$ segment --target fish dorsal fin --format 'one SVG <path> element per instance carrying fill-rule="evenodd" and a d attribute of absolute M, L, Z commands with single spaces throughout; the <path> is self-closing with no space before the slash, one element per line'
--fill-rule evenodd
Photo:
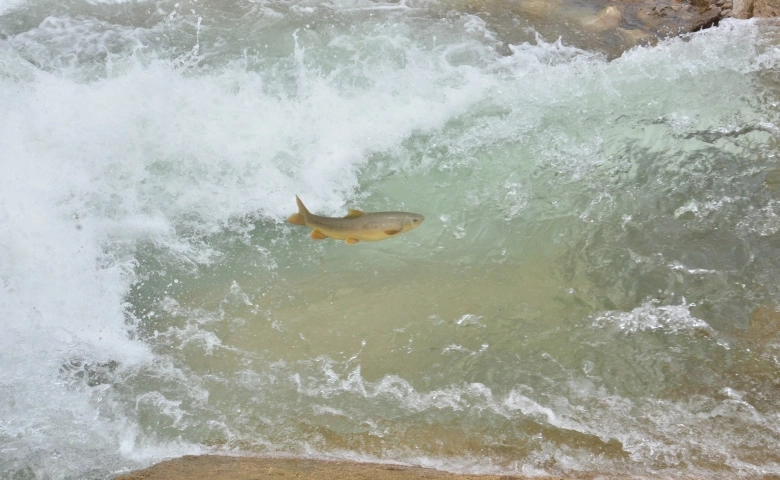
<path fill-rule="evenodd" d="M 354 209 L 349 209 L 348 214 L 343 218 L 353 218 L 361 216 L 365 214 L 363 211 Z"/>

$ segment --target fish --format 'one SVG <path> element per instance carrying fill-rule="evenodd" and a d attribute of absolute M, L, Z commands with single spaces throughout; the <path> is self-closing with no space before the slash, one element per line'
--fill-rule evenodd
<path fill-rule="evenodd" d="M 348 244 L 356 244 L 361 241 L 378 241 L 390 238 L 418 227 L 424 220 L 424 216 L 408 212 L 374 212 L 368 213 L 351 208 L 345 217 L 328 217 L 315 215 L 309 212 L 298 196 L 296 195 L 298 212 L 288 217 L 287 222 L 312 228 L 311 238 L 317 240 L 329 238 L 343 240 Z"/>

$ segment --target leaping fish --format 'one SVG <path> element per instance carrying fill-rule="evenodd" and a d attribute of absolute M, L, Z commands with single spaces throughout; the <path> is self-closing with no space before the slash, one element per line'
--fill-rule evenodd
<path fill-rule="evenodd" d="M 383 240 L 413 229 L 420 225 L 425 220 L 422 215 L 406 212 L 378 212 L 368 213 L 357 210 L 351 209 L 344 218 L 319 216 L 311 213 L 307 210 L 300 198 L 296 196 L 298 212 L 288 217 L 287 221 L 292 224 L 308 226 L 313 229 L 311 233 L 311 238 L 317 240 L 331 238 L 345 240 L 347 244 L 355 244 L 361 241 L 376 241 Z"/>

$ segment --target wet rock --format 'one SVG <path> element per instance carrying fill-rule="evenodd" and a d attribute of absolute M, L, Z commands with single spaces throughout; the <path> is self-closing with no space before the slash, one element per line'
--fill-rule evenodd
<path fill-rule="evenodd" d="M 753 17 L 753 8 L 754 0 L 734 0 L 731 15 L 732 17 L 740 19 L 745 19 Z"/>
<path fill-rule="evenodd" d="M 587 18 L 583 20 L 583 26 L 591 28 L 600 31 L 611 29 L 619 26 L 622 20 L 622 12 L 617 6 L 608 6 L 599 12 L 595 17 Z"/>
<path fill-rule="evenodd" d="M 624 0 L 617 2 L 617 6 L 608 7 L 620 12 L 619 21 L 614 20 L 618 17 L 613 14 L 608 14 L 605 9 L 598 15 L 598 19 L 584 25 L 603 30 L 614 29 L 623 32 L 627 31 L 626 25 L 632 25 L 634 32 L 640 31 L 658 38 L 662 38 L 696 31 L 717 25 L 720 19 L 730 17 L 744 19 L 758 17 L 780 17 L 780 0 Z"/>
<path fill-rule="evenodd" d="M 780 0 L 733 0 L 732 17 L 742 19 L 755 18 L 759 18 L 780 17 Z"/>
<path fill-rule="evenodd" d="M 753 16 L 756 17 L 766 18 L 773 17 L 780 17 L 780 0 L 754 0 L 753 11 Z"/>
<path fill-rule="evenodd" d="M 770 191 L 775 192 L 780 192 L 780 169 L 775 170 L 771 170 L 766 174 L 765 181 L 766 186 Z"/>
<path fill-rule="evenodd" d="M 721 9 L 705 0 L 694 0 L 689 4 L 682 4 L 675 2 L 633 2 L 633 5 L 638 5 L 635 15 L 636 21 L 640 22 L 644 29 L 660 38 L 697 31 L 703 28 L 707 28 L 716 25 L 721 16 Z"/>
<path fill-rule="evenodd" d="M 627 50 L 639 45 L 651 45 L 663 39 L 696 31 L 714 26 L 724 17 L 749 18 L 756 16 L 780 15 L 780 0 L 590 0 L 586 2 L 575 0 L 448 0 L 441 6 L 443 15 L 453 11 L 460 11 L 479 16 L 504 42 L 503 53 L 510 54 L 510 49 L 505 45 L 515 45 L 527 42 L 534 42 L 537 33 L 548 42 L 560 38 L 563 43 L 587 50 L 604 52 L 609 59 L 618 57 Z"/>
<path fill-rule="evenodd" d="M 511 476 L 456 474 L 418 467 L 402 465 L 378 464 L 301 459 L 236 457 L 212 455 L 188 456 L 163 462 L 147 469 L 118 476 L 113 480 L 194 480 L 279 479 L 358 480 L 410 480 L 414 479 L 447 480 L 500 480 L 521 479 L 526 477 Z M 555 480 L 559 477 L 533 477 Z"/>
<path fill-rule="evenodd" d="M 550 1 L 544 0 L 529 0 L 520 3 L 520 10 L 535 17 L 547 16 L 553 13 L 560 6 L 561 0 L 554 0 Z"/>

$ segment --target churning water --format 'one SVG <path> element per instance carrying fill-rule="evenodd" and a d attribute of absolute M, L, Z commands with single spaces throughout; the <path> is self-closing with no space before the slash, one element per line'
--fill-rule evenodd
<path fill-rule="evenodd" d="M 100 478 L 186 453 L 268 454 L 406 462 L 457 471 L 558 474 L 748 476 L 780 472 L 780 26 L 733 21 L 697 34 L 630 50 L 613 60 L 601 48 L 552 39 L 518 16 L 515 39 L 501 37 L 508 28 L 453 5 L 425 2 L 239 0 L 222 2 L 195 1 L 3 0 L 0 14 L 0 478 Z M 392 240 L 354 245 L 308 239 L 308 229 L 285 224 L 297 193 L 316 214 L 343 215 L 347 208 L 413 211 L 427 216 L 423 226 Z"/>

